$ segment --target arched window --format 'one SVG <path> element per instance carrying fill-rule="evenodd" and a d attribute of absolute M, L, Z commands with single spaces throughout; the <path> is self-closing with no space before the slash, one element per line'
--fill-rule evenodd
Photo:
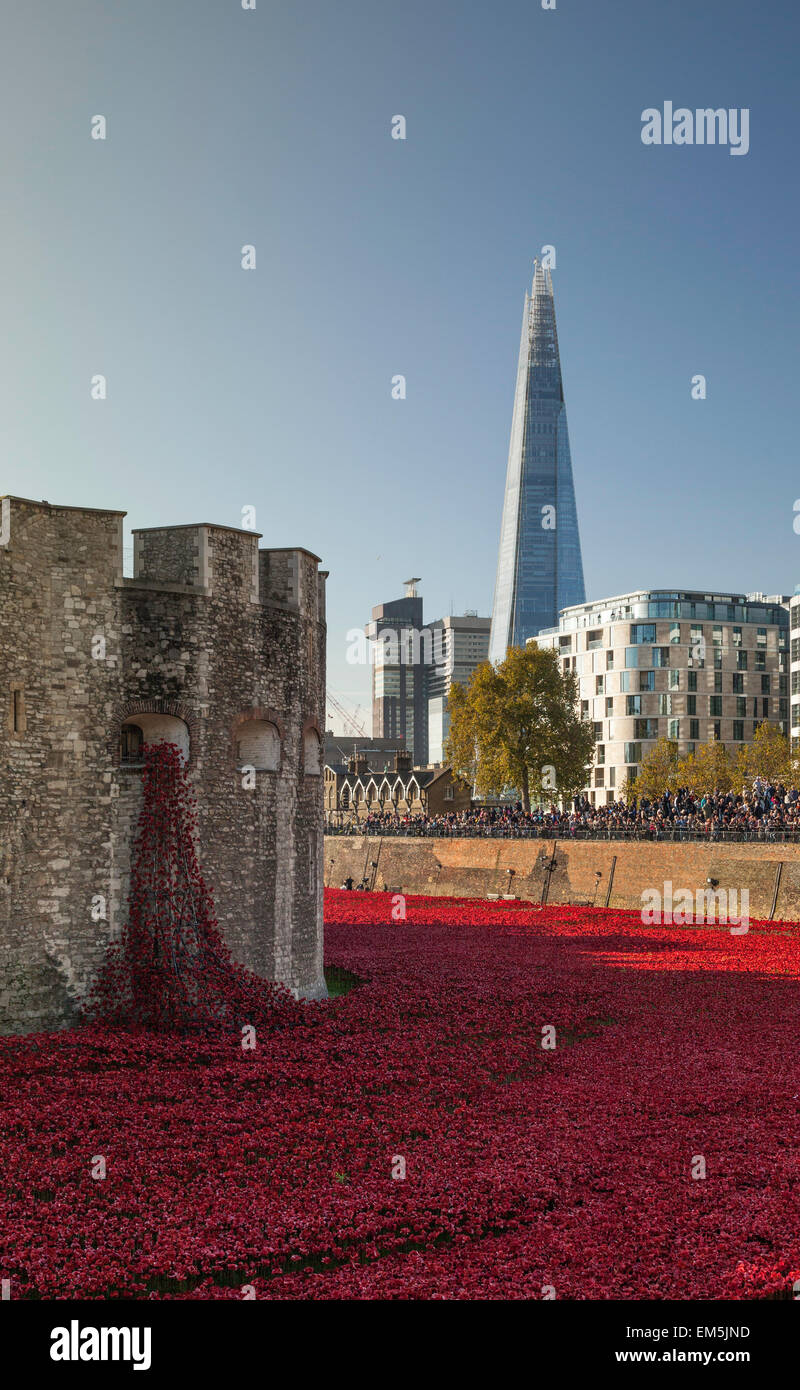
<path fill-rule="evenodd" d="M 343 810 L 349 809 L 350 805 L 350 788 L 346 783 L 342 788 L 340 795 L 340 805 Z"/>
<path fill-rule="evenodd" d="M 315 728 L 309 728 L 305 730 L 303 746 L 304 752 L 304 769 L 307 774 L 319 775 L 321 771 L 321 740 Z"/>
<path fill-rule="evenodd" d="M 281 746 L 279 729 L 269 721 L 260 719 L 253 719 L 241 723 L 236 730 L 237 762 L 240 767 L 252 767 L 258 771 L 276 771 L 280 768 Z"/>
<path fill-rule="evenodd" d="M 142 763 L 143 757 L 143 749 L 145 745 L 166 742 L 176 744 L 182 753 L 184 760 L 188 760 L 190 751 L 189 728 L 183 720 L 174 716 L 160 713 L 147 712 L 137 714 L 124 721 L 121 726 L 120 737 L 120 757 L 122 762 L 130 764 Z"/>

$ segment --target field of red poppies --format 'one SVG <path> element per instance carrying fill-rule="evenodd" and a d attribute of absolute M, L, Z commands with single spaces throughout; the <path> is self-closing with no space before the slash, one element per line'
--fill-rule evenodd
<path fill-rule="evenodd" d="M 0 1269 L 13 1297 L 298 1298 L 758 1298 L 790 1295 L 800 1275 L 800 1070 L 798 1064 L 800 926 L 775 922 L 735 936 L 723 927 L 642 927 L 637 916 L 592 909 L 408 898 L 407 919 L 394 922 L 388 895 L 328 892 L 326 956 L 339 981 L 360 983 L 329 1003 L 305 1005 L 257 1033 L 253 1049 L 232 1029 L 201 1038 L 89 1027 L 74 1033 L 0 1040 Z"/>

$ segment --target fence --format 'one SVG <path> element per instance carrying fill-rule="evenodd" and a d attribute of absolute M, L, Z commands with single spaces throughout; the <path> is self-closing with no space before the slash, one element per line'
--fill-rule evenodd
<path fill-rule="evenodd" d="M 651 830 L 647 827 L 540 826 L 518 825 L 439 824 L 414 822 L 399 825 L 362 821 L 345 824 L 326 823 L 325 834 L 331 836 L 360 836 L 417 838 L 545 840 L 666 843 L 673 842 L 728 843 L 800 843 L 800 828 L 726 829 L 715 827 L 673 827 Z"/>

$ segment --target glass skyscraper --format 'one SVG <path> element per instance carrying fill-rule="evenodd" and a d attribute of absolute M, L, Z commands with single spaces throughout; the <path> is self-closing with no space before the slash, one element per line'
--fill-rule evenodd
<path fill-rule="evenodd" d="M 528 638 L 557 625 L 560 609 L 585 602 L 584 580 L 558 344 L 551 273 L 536 260 L 531 294 L 526 293 L 510 443 L 489 652 L 491 661 L 503 660 L 509 646 L 523 646 Z"/>

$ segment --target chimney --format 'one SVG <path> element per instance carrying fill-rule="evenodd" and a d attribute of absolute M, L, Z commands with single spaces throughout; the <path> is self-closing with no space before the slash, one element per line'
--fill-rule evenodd
<path fill-rule="evenodd" d="M 394 767 L 394 771 L 400 773 L 409 773 L 412 769 L 412 758 L 411 753 L 406 750 L 398 750 L 395 752 Z"/>
<path fill-rule="evenodd" d="M 357 776 L 363 776 L 369 772 L 368 760 L 365 754 L 356 750 L 352 756 L 348 759 L 348 772 Z"/>

